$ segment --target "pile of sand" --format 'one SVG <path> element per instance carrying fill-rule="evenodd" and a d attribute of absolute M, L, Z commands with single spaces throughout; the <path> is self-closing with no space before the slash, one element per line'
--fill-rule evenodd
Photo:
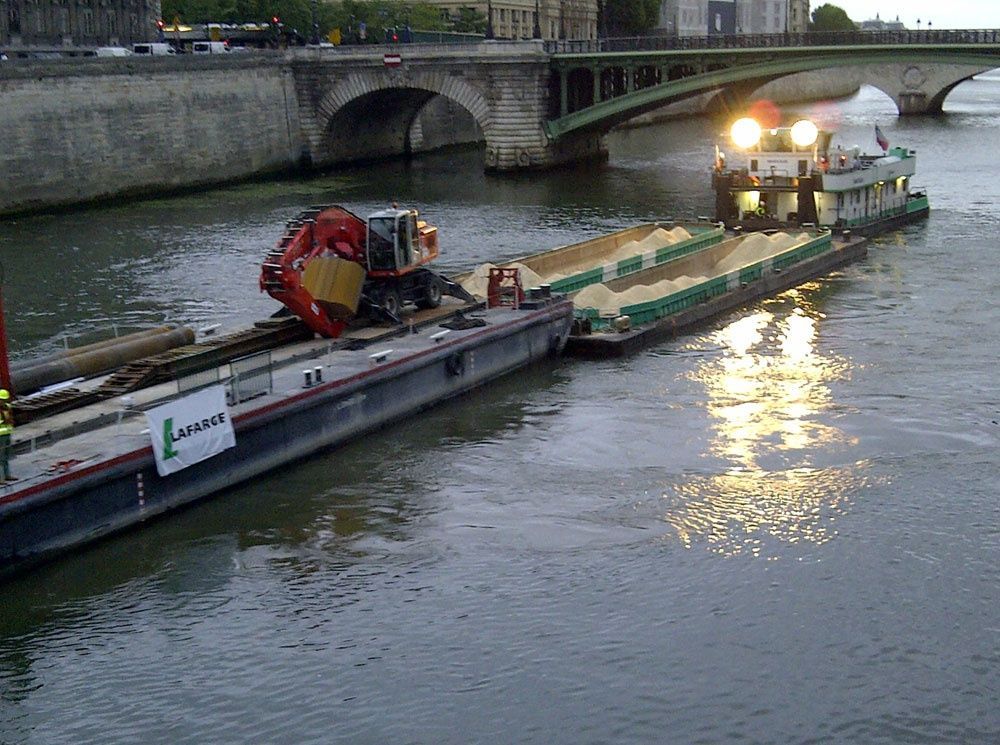
<path fill-rule="evenodd" d="M 661 298 L 705 281 L 705 277 L 683 275 L 675 279 L 665 279 L 650 285 L 636 285 L 621 292 L 614 292 L 602 284 L 590 285 L 573 297 L 574 307 L 579 309 L 594 308 L 604 315 L 612 314 L 618 315 L 622 308 Z"/>
<path fill-rule="evenodd" d="M 656 228 L 640 241 L 629 241 L 609 255 L 600 258 L 599 263 L 585 262 L 564 267 L 566 273 L 553 273 L 543 277 L 523 264 L 516 262 L 503 266 L 520 269 L 521 283 L 525 290 L 545 283 L 550 284 L 566 277 L 594 268 L 659 249 L 691 238 L 691 234 L 683 227 L 677 226 L 671 229 Z M 471 274 L 462 284 L 463 288 L 478 298 L 486 298 L 490 269 L 497 265 L 486 263 L 476 267 Z"/>
<path fill-rule="evenodd" d="M 782 252 L 795 245 L 809 240 L 809 236 L 804 232 L 793 236 L 783 232 L 778 232 L 770 236 L 759 233 L 754 233 L 748 236 L 728 255 L 717 263 L 715 267 L 715 273 L 720 274 L 729 272 L 739 268 L 744 265 L 758 262 Z"/>
<path fill-rule="evenodd" d="M 682 290 L 707 280 L 707 276 L 692 277 L 684 275 L 672 280 L 666 279 L 650 285 L 637 285 L 620 292 L 614 292 L 603 284 L 590 285 L 573 297 L 574 306 L 579 309 L 592 308 L 598 310 L 602 315 L 619 314 L 622 308 L 657 299 Z M 718 276 L 778 254 L 794 246 L 809 240 L 809 235 L 804 232 L 793 236 L 782 231 L 769 236 L 758 233 L 750 234 L 726 256 L 717 263 L 709 276 Z"/>
<path fill-rule="evenodd" d="M 479 298 L 487 298 L 490 270 L 497 265 L 485 263 L 476 267 L 467 279 L 461 283 L 463 288 L 471 294 Z M 504 266 L 508 268 L 515 268 L 520 270 L 521 287 L 525 290 L 541 285 L 545 281 L 535 272 L 520 262 L 515 262 Z"/>
<path fill-rule="evenodd" d="M 670 230 L 662 228 L 656 228 L 640 241 L 628 241 L 611 254 L 603 263 L 613 263 L 665 247 L 691 238 L 691 234 L 682 227 L 678 226 Z"/>

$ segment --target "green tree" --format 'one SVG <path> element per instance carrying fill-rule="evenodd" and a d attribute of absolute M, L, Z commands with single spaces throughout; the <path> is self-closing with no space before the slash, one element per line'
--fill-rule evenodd
<path fill-rule="evenodd" d="M 325 37 L 332 28 L 340 28 L 345 42 L 357 41 L 359 24 L 364 23 L 367 28 L 367 41 L 376 43 L 384 40 L 383 28 L 401 29 L 408 25 L 413 29 L 443 31 L 453 30 L 483 33 L 486 25 L 486 17 L 470 8 L 461 8 L 457 19 L 453 20 L 445 15 L 440 7 L 426 2 L 405 2 L 401 0 L 343 0 L 339 3 L 319 0 L 317 11 L 321 36 Z M 162 16 L 169 25 L 176 16 L 182 23 L 193 24 L 213 22 L 224 23 L 269 22 L 274 17 L 279 17 L 286 31 L 296 30 L 306 40 L 311 36 L 312 20 L 312 0 L 162 0 Z"/>
<path fill-rule="evenodd" d="M 655 27 L 659 19 L 659 0 L 604 0 L 604 14 L 608 36 L 625 36 L 642 34 Z"/>
<path fill-rule="evenodd" d="M 827 3 L 814 9 L 811 14 L 812 19 L 809 27 L 809 31 L 852 31 L 857 29 L 856 24 L 852 21 L 844 10 L 838 6 Z"/>
<path fill-rule="evenodd" d="M 486 30 L 487 20 L 485 15 L 470 7 L 460 7 L 458 16 L 451 19 L 451 30 L 456 32 L 484 34 Z"/>

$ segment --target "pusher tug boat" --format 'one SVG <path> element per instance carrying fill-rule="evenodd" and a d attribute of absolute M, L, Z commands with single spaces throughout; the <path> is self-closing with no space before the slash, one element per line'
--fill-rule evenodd
<path fill-rule="evenodd" d="M 891 147 L 879 128 L 875 130 L 876 139 L 884 153 L 880 155 L 861 154 L 859 148 L 832 147 L 833 133 L 818 128 L 813 122 L 803 119 L 789 127 L 763 128 L 753 118 L 741 118 L 734 123 L 730 131 L 731 148 L 728 153 L 717 147 L 713 181 L 716 198 L 716 219 L 730 228 L 739 226 L 746 230 L 811 226 L 826 227 L 837 233 L 847 231 L 870 236 L 926 217 L 930 209 L 924 192 L 911 192 L 911 179 L 916 171 L 916 156 L 914 151 L 899 147 Z"/>

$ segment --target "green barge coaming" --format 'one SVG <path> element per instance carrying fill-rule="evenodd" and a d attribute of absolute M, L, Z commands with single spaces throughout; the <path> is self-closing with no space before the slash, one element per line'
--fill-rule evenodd
<path fill-rule="evenodd" d="M 604 282 L 669 262 L 681 257 L 698 252 L 723 240 L 726 232 L 721 225 L 709 223 L 685 223 L 665 222 L 642 224 L 619 232 L 514 260 L 543 276 L 569 268 L 569 275 L 548 283 L 554 292 L 572 293 L 592 284 Z M 691 235 L 674 243 L 656 242 L 657 231 L 669 232 L 679 228 Z M 644 249 L 614 261 L 605 261 L 606 257 L 620 251 L 633 241 Z M 590 265 L 581 271 L 572 271 L 572 267 Z M 643 246 L 643 242 L 651 242 L 650 247 Z"/>
<path fill-rule="evenodd" d="M 668 263 L 606 282 L 605 286 L 613 292 L 620 292 L 639 285 L 649 285 L 666 280 L 676 280 L 682 277 L 704 276 L 704 280 L 683 289 L 639 303 L 620 306 L 614 314 L 602 314 L 599 309 L 589 307 L 575 310 L 577 317 L 587 319 L 594 331 L 612 326 L 616 317 L 628 316 L 632 325 L 640 325 L 650 323 L 758 280 L 767 273 L 780 272 L 795 264 L 833 249 L 831 232 L 827 230 L 802 231 L 808 238 L 789 248 L 731 270 L 720 273 L 713 271 L 718 264 L 726 259 L 750 237 L 745 235 L 734 237 L 698 252 L 681 256 Z"/>
<path fill-rule="evenodd" d="M 748 236 L 738 235 L 693 255 L 605 283 L 608 292 L 619 293 L 641 286 L 652 287 L 659 282 L 674 281 L 684 277 L 702 277 L 687 286 L 638 303 L 627 303 L 603 310 L 591 307 L 576 307 L 574 327 L 566 347 L 567 355 L 588 358 L 608 358 L 630 354 L 647 345 L 673 337 L 696 325 L 761 297 L 770 296 L 819 277 L 867 255 L 867 238 L 855 235 L 833 235 L 830 230 L 805 231 L 805 239 L 765 257 L 713 272 L 713 268 L 731 257 Z"/>
<path fill-rule="evenodd" d="M 644 270 L 702 250 L 724 240 L 725 230 L 722 225 L 704 220 L 645 223 L 576 243 L 506 261 L 498 266 L 516 267 L 532 279 L 523 288 L 536 284 L 547 284 L 553 293 L 573 293 L 591 285 Z M 486 297 L 486 276 L 491 264 L 485 264 L 475 271 L 454 278 L 480 299 Z"/>

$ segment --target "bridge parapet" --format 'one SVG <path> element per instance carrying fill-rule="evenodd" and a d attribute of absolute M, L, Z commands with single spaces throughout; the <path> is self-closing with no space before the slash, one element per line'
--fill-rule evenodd
<path fill-rule="evenodd" d="M 672 51 L 722 49 L 752 49 L 822 47 L 909 45 L 980 45 L 1000 44 L 1000 30 L 973 29 L 967 30 L 879 31 L 851 31 L 693 36 L 651 36 L 606 38 L 589 40 L 551 40 L 545 42 L 545 51 L 553 55 L 570 54 L 594 54 L 620 52 Z"/>

